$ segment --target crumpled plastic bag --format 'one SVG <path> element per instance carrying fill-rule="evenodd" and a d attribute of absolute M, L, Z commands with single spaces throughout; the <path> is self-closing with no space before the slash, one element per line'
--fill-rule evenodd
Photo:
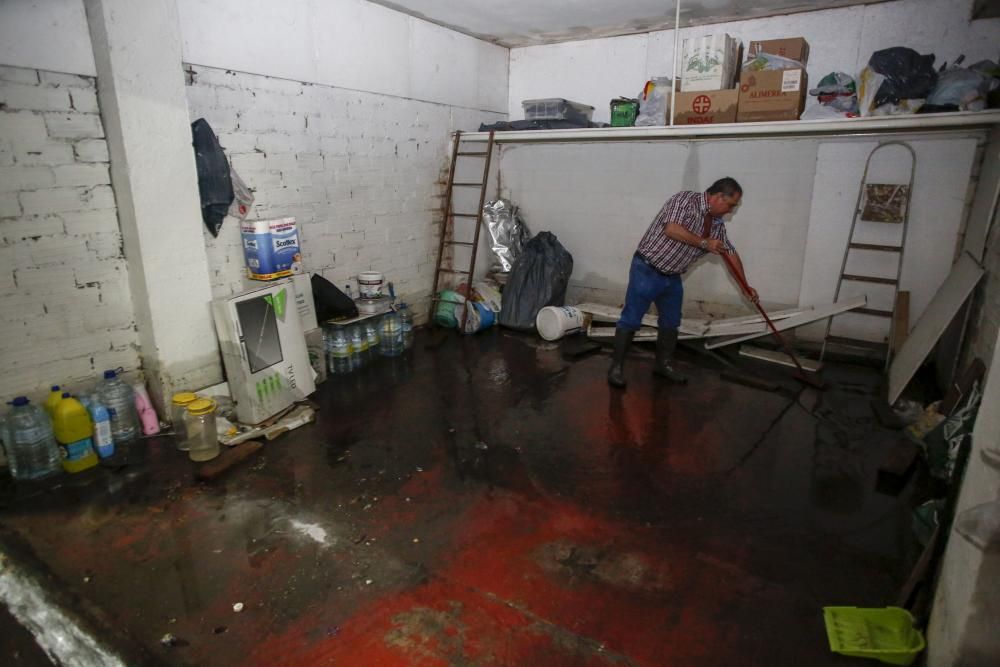
<path fill-rule="evenodd" d="M 899 104 L 903 100 L 926 99 L 937 83 L 937 73 L 933 66 L 935 59 L 935 54 L 923 55 L 906 47 L 890 47 L 873 53 L 868 64 L 873 71 L 883 76 L 884 80 L 875 93 L 872 100 L 873 110 L 885 104 Z"/>
<path fill-rule="evenodd" d="M 1000 551 L 1000 499 L 969 508 L 959 513 L 955 518 L 955 530 L 981 550 L 991 552 Z"/>
<path fill-rule="evenodd" d="M 513 264 L 530 235 L 519 213 L 518 208 L 508 200 L 499 199 L 487 202 L 483 208 L 483 219 L 491 237 L 491 248 L 495 257 L 491 270 L 495 273 L 505 273 L 510 271 Z"/>
<path fill-rule="evenodd" d="M 975 70 L 958 67 L 953 67 L 940 74 L 936 86 L 927 98 L 925 106 L 932 107 L 938 111 L 954 110 L 967 111 L 977 111 L 985 109 L 987 105 L 987 96 L 995 79 Z"/>
<path fill-rule="evenodd" d="M 859 86 L 858 90 L 859 112 L 862 117 L 871 116 L 880 116 L 910 114 L 918 112 L 925 102 L 924 98 L 901 100 L 897 103 L 886 103 L 876 107 L 875 101 L 876 95 L 887 78 L 876 72 L 870 67 L 864 67 L 859 76 Z"/>
<path fill-rule="evenodd" d="M 662 126 L 668 124 L 667 120 L 670 107 L 670 102 L 672 79 L 668 77 L 654 77 L 645 84 L 643 91 L 639 98 L 639 111 L 635 121 L 635 126 Z"/>
<path fill-rule="evenodd" d="M 241 222 L 246 218 L 251 208 L 254 201 L 254 194 L 230 165 L 230 175 L 234 194 L 234 198 L 228 210 L 228 215 L 236 218 Z"/>
<path fill-rule="evenodd" d="M 521 256 L 516 260 L 504 289 L 499 322 L 502 326 L 523 331 L 534 331 L 537 313 L 544 307 L 564 305 L 566 292 L 573 267 L 573 257 L 551 232 L 541 232 L 527 243 Z"/>
<path fill-rule="evenodd" d="M 822 78 L 817 87 L 810 90 L 810 95 L 816 96 L 820 105 L 840 113 L 837 115 L 858 114 L 858 100 L 856 87 L 854 79 L 845 73 L 841 72 L 833 72 Z M 818 112 L 814 112 L 814 117 L 828 116 L 824 113 L 817 115 Z M 803 118 L 807 117 L 803 113 Z"/>

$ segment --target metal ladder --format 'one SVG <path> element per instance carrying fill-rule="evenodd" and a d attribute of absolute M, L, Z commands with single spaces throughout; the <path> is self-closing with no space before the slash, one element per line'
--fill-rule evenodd
<path fill-rule="evenodd" d="M 829 343 L 884 352 L 886 370 L 889 365 L 892 353 L 891 344 L 895 335 L 896 320 L 895 311 L 898 300 L 900 281 L 916 164 L 916 154 L 906 142 L 891 141 L 880 144 L 872 150 L 867 159 L 860 184 L 847 244 L 844 254 L 833 302 L 838 301 L 844 281 L 889 285 L 893 286 L 892 310 L 865 308 L 852 309 L 850 313 L 889 319 L 889 330 L 886 343 L 879 343 L 863 339 L 831 335 L 834 318 L 828 318 L 820 357 L 822 361 Z M 905 207 L 901 222 L 898 243 L 880 244 L 856 242 L 859 220 L 868 224 L 883 225 L 888 223 L 862 220 L 865 206 L 869 171 L 873 158 L 880 150 L 893 146 L 898 146 L 906 149 L 910 154 L 909 179 L 904 200 Z M 897 262 L 895 278 L 846 273 L 846 268 L 852 251 L 873 251 L 897 255 Z M 902 183 L 891 183 L 886 185 L 905 185 Z"/>
<path fill-rule="evenodd" d="M 460 304 L 460 302 L 441 299 L 438 294 L 442 274 L 466 276 L 468 286 L 471 292 L 471 283 L 474 273 L 484 205 L 494 142 L 494 131 L 490 132 L 485 150 L 481 151 L 462 149 L 462 131 L 456 131 L 454 136 L 451 165 L 445 197 L 444 220 L 442 226 L 430 304 L 429 323 L 434 325 L 434 314 L 438 303 L 443 302 Z M 464 212 L 456 213 L 453 209 L 453 194 L 456 187 L 467 188 L 480 188 L 479 204 L 475 213 Z M 481 181 L 476 181 L 456 182 L 456 168 L 459 164 L 459 158 L 480 159 L 484 161 Z M 467 271 L 450 267 L 443 267 L 446 246 L 460 246 L 469 247 L 470 258 Z M 472 242 L 456 241 L 454 234 L 456 220 L 475 220 L 475 227 Z M 464 333 L 468 314 L 468 308 L 464 308 L 459 329 Z"/>

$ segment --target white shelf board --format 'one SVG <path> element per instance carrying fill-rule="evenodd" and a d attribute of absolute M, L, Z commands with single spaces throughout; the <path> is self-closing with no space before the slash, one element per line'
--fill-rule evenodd
<path fill-rule="evenodd" d="M 1000 109 L 975 112 L 961 112 L 821 120 L 812 120 L 696 125 L 643 127 L 623 127 L 539 130 L 497 131 L 494 136 L 494 143 L 655 141 L 741 138 L 753 136 L 774 137 L 787 137 L 883 135 L 889 133 L 918 133 L 982 129 L 1000 125 Z M 464 132 L 462 136 L 463 141 L 487 142 L 490 132 Z"/>

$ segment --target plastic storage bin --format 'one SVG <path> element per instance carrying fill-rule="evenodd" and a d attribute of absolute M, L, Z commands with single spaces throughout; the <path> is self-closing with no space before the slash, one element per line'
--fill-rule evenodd
<path fill-rule="evenodd" d="M 875 608 L 840 607 L 824 607 L 824 617 L 831 651 L 845 655 L 876 659 L 884 663 L 896 665 L 911 665 L 925 646 L 924 636 L 914 626 L 914 619 L 907 610 L 897 607 Z"/>
<path fill-rule="evenodd" d="M 524 100 L 522 104 L 526 120 L 563 120 L 584 123 L 590 123 L 594 107 L 560 98 Z"/>

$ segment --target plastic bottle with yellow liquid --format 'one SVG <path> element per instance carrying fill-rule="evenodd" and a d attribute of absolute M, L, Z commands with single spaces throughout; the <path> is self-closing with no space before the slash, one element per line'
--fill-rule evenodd
<path fill-rule="evenodd" d="M 64 393 L 58 384 L 51 386 L 51 390 L 44 403 L 44 409 L 51 419 L 54 415 L 55 408 L 62 399 Z"/>
<path fill-rule="evenodd" d="M 93 422 L 88 412 L 82 403 L 66 392 L 62 394 L 61 400 L 56 404 L 53 415 L 53 429 L 63 457 L 62 465 L 66 472 L 73 473 L 80 472 L 98 464 L 98 458 L 93 447 Z"/>

